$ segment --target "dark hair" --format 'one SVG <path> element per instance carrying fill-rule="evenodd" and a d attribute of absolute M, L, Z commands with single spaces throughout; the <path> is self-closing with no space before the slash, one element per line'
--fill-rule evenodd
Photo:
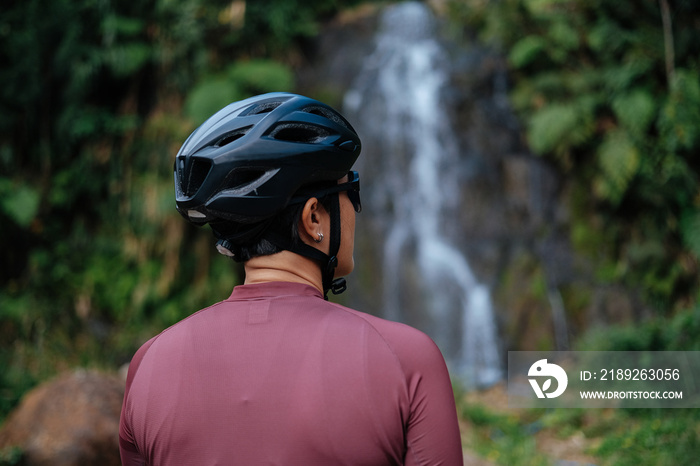
<path fill-rule="evenodd" d="M 282 247 L 269 239 L 269 232 L 273 232 L 289 242 L 291 246 L 296 247 L 302 242 L 299 233 L 299 223 L 306 201 L 289 205 L 276 215 L 260 225 L 261 231 L 253 240 L 240 244 L 229 243 L 233 255 L 232 259 L 238 262 L 245 262 L 253 258 L 275 254 L 289 248 Z M 227 232 L 235 225 L 228 222 L 221 222 L 211 226 L 218 236 L 227 237 Z M 318 199 L 320 203 L 329 213 L 332 205 L 329 195 Z"/>

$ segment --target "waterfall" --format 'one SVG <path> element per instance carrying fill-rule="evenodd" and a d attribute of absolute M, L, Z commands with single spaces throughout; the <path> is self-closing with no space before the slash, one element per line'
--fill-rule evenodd
<path fill-rule="evenodd" d="M 443 352 L 453 375 L 469 386 L 487 386 L 502 379 L 497 333 L 489 289 L 477 280 L 466 258 L 457 245 L 461 229 L 456 220 L 460 209 L 468 208 L 460 203 L 460 165 L 465 162 L 449 119 L 450 109 L 443 94 L 449 83 L 449 56 L 436 36 L 436 22 L 427 6 L 417 2 L 406 2 L 390 7 L 383 12 L 374 52 L 366 58 L 353 86 L 346 94 L 344 104 L 364 142 L 363 155 L 358 163 L 364 179 L 371 177 L 362 187 L 367 207 L 358 223 L 368 221 L 372 241 L 381 240 L 375 259 L 381 269 L 381 314 L 388 319 L 405 322 L 426 331 L 436 342 Z M 364 218 L 368 210 L 371 218 Z"/>

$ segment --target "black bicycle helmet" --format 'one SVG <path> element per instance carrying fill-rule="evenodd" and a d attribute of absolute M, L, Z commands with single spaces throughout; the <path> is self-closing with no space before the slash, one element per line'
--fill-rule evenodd
<path fill-rule="evenodd" d="M 174 171 L 177 210 L 188 220 L 197 225 L 210 224 L 222 245 L 248 242 L 259 236 L 264 229 L 267 221 L 283 210 L 298 191 L 303 187 L 320 182 L 334 182 L 346 175 L 359 155 L 361 148 L 359 137 L 348 121 L 332 108 L 316 100 L 289 93 L 269 93 L 230 104 L 208 119 L 189 136 L 176 156 Z M 294 251 L 326 263 L 324 269 L 335 260 L 334 242 L 339 243 L 339 226 L 336 232 L 331 231 L 331 256 L 318 257 L 319 251 L 310 247 Z M 217 224 L 226 225 L 226 235 L 217 230 Z M 290 250 L 290 245 L 278 240 L 278 247 Z M 328 272 L 324 270 L 324 289 L 329 283 Z M 339 217 L 339 212 L 331 212 L 332 216 Z M 336 217 L 332 223 L 340 223 Z"/>

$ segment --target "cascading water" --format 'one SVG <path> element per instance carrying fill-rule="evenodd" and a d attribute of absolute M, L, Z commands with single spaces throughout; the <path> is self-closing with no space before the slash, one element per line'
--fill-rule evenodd
<path fill-rule="evenodd" d="M 425 5 L 413 1 L 392 6 L 383 13 L 374 53 L 367 57 L 353 87 L 346 95 L 344 105 L 365 143 L 359 169 L 373 178 L 362 186 L 372 217 L 368 221 L 372 238 L 384 238 L 381 250 L 382 314 L 389 319 L 406 322 L 427 332 L 440 346 L 454 376 L 473 386 L 489 385 L 501 379 L 502 375 L 498 353 L 498 342 L 489 290 L 477 281 L 463 253 L 453 244 L 460 231 L 454 219 L 460 208 L 458 176 L 460 157 L 457 139 L 453 133 L 442 95 L 448 83 L 448 56 L 435 35 L 435 19 Z"/>

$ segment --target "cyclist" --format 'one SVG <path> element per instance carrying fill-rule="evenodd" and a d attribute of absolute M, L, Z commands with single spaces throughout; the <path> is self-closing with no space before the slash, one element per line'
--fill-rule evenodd
<path fill-rule="evenodd" d="M 315 100 L 294 94 L 270 93 L 237 102 L 222 109 L 191 134 L 176 156 L 174 172 L 177 210 L 196 225 L 210 224 L 219 252 L 245 264 L 245 283 L 235 287 L 229 299 L 197 312 L 152 338 L 137 351 L 130 364 L 120 426 L 120 449 L 123 465 L 176 465 L 462 465 L 462 451 L 450 379 L 440 351 L 425 334 L 406 325 L 385 320 L 324 300 L 329 290 L 337 293 L 346 288 L 342 277 L 352 272 L 355 214 L 361 211 L 358 173 L 350 170 L 360 152 L 360 140 L 350 124 L 335 110 Z"/>

